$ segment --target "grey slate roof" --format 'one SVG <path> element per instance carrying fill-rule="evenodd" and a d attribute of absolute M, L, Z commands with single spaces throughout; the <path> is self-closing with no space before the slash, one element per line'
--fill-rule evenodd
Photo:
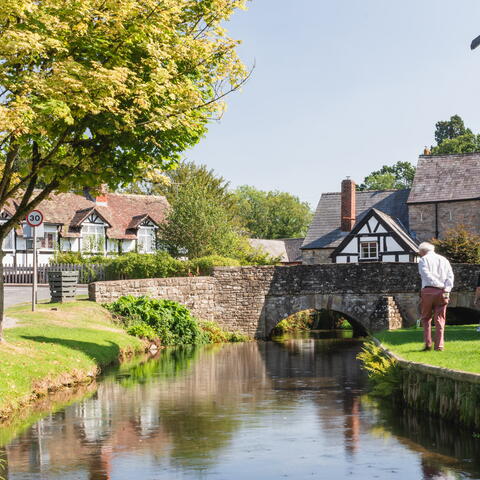
<path fill-rule="evenodd" d="M 419 157 L 413 185 L 407 203 L 436 202 L 454 200 L 463 200 L 480 198 L 480 153 L 473 153 L 471 154 L 447 155 L 432 156 L 432 155 Z"/>
<path fill-rule="evenodd" d="M 304 238 L 291 238 L 283 240 L 285 243 L 285 247 L 289 263 L 290 262 L 302 262 L 302 253 L 300 249 L 303 243 Z"/>
<path fill-rule="evenodd" d="M 343 239 L 350 232 L 342 232 L 340 229 L 341 211 L 341 194 L 339 193 L 328 193 L 322 194 L 306 237 L 302 245 L 301 249 L 332 248 L 338 246 Z M 408 221 L 408 211 L 406 202 L 410 191 L 408 190 L 382 190 L 376 191 L 356 192 L 356 221 L 361 220 L 364 216 L 372 207 L 389 215 L 394 219 L 398 219 L 408 231 L 409 226 Z"/>

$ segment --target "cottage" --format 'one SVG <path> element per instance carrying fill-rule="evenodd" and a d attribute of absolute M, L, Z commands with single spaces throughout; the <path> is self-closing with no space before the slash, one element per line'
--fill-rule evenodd
<path fill-rule="evenodd" d="M 342 191 L 338 193 L 328 193 L 322 194 L 310 227 L 302 246 L 303 263 L 312 264 L 336 262 L 337 263 L 350 263 L 366 261 L 387 261 L 407 262 L 415 260 L 418 252 L 417 246 L 409 231 L 407 202 L 409 190 L 356 191 L 356 185 L 353 180 L 347 179 L 342 182 Z"/>
<path fill-rule="evenodd" d="M 109 193 L 104 191 L 94 199 L 89 194 L 81 195 L 73 193 L 65 193 L 53 194 L 37 207 L 44 215 L 44 235 L 40 242 L 38 253 L 40 264 L 48 263 L 55 251 L 71 252 L 81 252 L 89 254 L 112 254 L 135 251 L 152 254 L 156 249 L 156 230 L 165 219 L 168 208 L 168 201 L 162 196 Z M 27 266 L 32 264 L 31 240 L 24 238 L 22 228 L 11 231 L 3 243 L 5 255 L 4 264 Z M 0 214 L 0 222 L 5 222 L 15 211 L 17 204 L 13 199 Z"/>

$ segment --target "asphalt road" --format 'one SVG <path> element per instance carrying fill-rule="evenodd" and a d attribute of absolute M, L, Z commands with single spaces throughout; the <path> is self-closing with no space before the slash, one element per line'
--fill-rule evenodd
<path fill-rule="evenodd" d="M 32 289 L 31 286 L 9 286 L 5 285 L 5 308 L 15 305 L 20 303 L 31 302 Z M 38 300 L 45 300 L 50 298 L 49 287 L 38 287 Z M 88 293 L 87 287 L 77 287 L 77 295 L 83 295 Z"/>

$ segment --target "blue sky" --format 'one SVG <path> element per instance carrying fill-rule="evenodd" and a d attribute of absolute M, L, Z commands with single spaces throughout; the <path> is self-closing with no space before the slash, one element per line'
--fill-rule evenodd
<path fill-rule="evenodd" d="M 405 160 L 415 163 L 424 146 L 432 144 L 435 122 L 459 113 L 473 131 L 480 132 L 480 49 L 471 53 L 469 46 L 472 39 L 480 34 L 480 2 L 476 0 L 404 0 L 397 2 L 381 0 L 252 0 L 247 11 L 237 13 L 227 27 L 233 37 L 241 39 L 240 56 L 247 65 L 257 64 L 252 78 L 240 93 L 228 97 L 228 109 L 221 121 L 212 124 L 206 137 L 194 148 L 186 153 L 186 158 L 208 166 L 230 181 L 233 187 L 244 184 L 253 185 L 260 189 L 289 191 L 315 207 L 322 192 L 338 191 L 341 180 L 348 175 L 359 183 L 369 173 L 383 165 Z"/>

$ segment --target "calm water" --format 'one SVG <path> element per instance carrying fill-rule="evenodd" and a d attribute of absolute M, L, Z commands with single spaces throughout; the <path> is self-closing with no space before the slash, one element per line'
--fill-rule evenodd
<path fill-rule="evenodd" d="M 20 432 L 5 428 L 0 431 L 0 457 L 7 461 L 2 475 L 10 480 L 31 479 L 119 479 L 309 479 L 313 478 L 404 479 L 435 479 L 480 478 L 480 442 L 471 433 L 428 418 L 424 415 L 380 409 L 365 397 L 365 379 L 355 358 L 360 348 L 358 341 L 339 338 L 299 338 L 270 342 L 166 350 L 156 359 L 125 366 L 105 377 L 98 386 L 77 392 L 77 402 L 47 416 Z"/>

